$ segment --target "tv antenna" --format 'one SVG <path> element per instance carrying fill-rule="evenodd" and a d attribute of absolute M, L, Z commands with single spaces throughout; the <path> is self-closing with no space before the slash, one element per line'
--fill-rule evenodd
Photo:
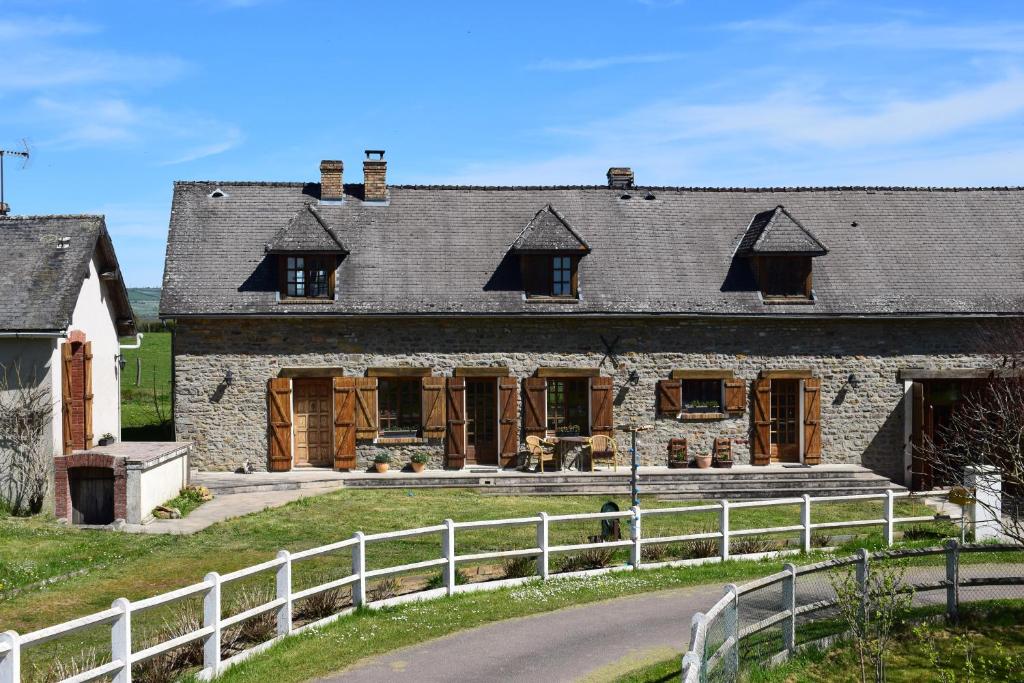
<path fill-rule="evenodd" d="M 31 154 L 27 140 L 22 139 L 22 150 L 14 150 L 0 149 L 0 215 L 6 215 L 9 210 L 4 198 L 4 157 L 9 156 L 22 157 L 22 168 L 27 167 Z"/>

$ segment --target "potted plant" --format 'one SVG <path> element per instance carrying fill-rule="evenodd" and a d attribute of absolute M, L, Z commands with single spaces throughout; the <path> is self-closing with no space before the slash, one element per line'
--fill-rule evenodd
<path fill-rule="evenodd" d="M 711 452 L 706 454 L 695 455 L 695 463 L 697 468 L 701 469 L 705 469 L 710 467 L 712 463 L 713 457 Z"/>
<path fill-rule="evenodd" d="M 733 461 L 731 452 L 726 452 L 717 455 L 714 459 L 713 464 L 714 468 L 731 468 L 733 465 Z"/>
<path fill-rule="evenodd" d="M 714 452 L 713 466 L 717 468 L 731 468 L 733 464 L 732 453 L 732 441 L 727 437 L 719 437 L 714 440 L 713 454 Z"/>
<path fill-rule="evenodd" d="M 375 470 L 379 473 L 384 473 L 388 471 L 391 460 L 391 455 L 384 453 L 379 453 L 374 458 L 374 464 Z"/>
<path fill-rule="evenodd" d="M 116 442 L 116 437 L 111 433 L 107 432 L 102 435 L 99 439 L 98 444 L 100 446 L 107 446 L 112 444 Z"/>
<path fill-rule="evenodd" d="M 685 403 L 684 407 L 684 411 L 691 414 L 708 413 L 715 413 L 720 412 L 720 406 L 719 402 L 712 400 L 693 400 Z"/>
<path fill-rule="evenodd" d="M 580 429 L 579 425 L 573 424 L 562 424 L 556 430 L 556 436 L 578 436 L 580 433 Z"/>
<path fill-rule="evenodd" d="M 680 468 L 685 468 L 687 465 L 687 440 L 684 438 L 670 438 L 668 445 L 668 467 L 673 469 Z"/>
<path fill-rule="evenodd" d="M 412 470 L 416 473 L 421 473 L 424 469 L 425 465 L 429 462 L 429 456 L 425 453 L 414 453 L 410 458 L 410 463 Z"/>

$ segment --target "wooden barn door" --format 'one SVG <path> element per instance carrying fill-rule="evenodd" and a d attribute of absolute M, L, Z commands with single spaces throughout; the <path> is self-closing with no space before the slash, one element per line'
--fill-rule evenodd
<path fill-rule="evenodd" d="M 273 471 L 290 471 L 292 463 L 292 379 L 279 377 L 268 380 L 268 470 Z"/>

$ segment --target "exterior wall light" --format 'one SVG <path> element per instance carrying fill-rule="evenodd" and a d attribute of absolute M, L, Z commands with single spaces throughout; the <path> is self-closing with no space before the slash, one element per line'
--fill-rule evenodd
<path fill-rule="evenodd" d="M 847 383 L 851 388 L 856 389 L 860 383 L 859 379 L 855 373 L 850 373 L 847 379 Z"/>
<path fill-rule="evenodd" d="M 229 368 L 226 372 L 224 379 L 224 383 L 227 387 L 233 384 L 234 376 L 232 369 Z"/>
<path fill-rule="evenodd" d="M 634 369 L 629 371 L 628 380 L 630 384 L 635 386 L 639 384 L 640 378 L 639 373 Z"/>

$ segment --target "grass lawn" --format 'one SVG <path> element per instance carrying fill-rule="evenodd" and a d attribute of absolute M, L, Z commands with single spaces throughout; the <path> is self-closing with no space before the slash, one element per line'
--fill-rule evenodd
<path fill-rule="evenodd" d="M 122 413 L 122 436 L 125 441 L 173 440 L 170 424 L 161 422 L 160 414 L 168 421 L 171 414 L 171 334 L 167 332 L 151 332 L 145 334 L 140 348 L 136 350 L 124 350 L 126 363 L 121 379 Z M 136 386 L 137 362 L 140 358 L 142 365 L 140 386 Z M 154 404 L 154 391 L 156 399 Z"/>
<path fill-rule="evenodd" d="M 886 678 L 893 683 L 909 683 L 925 680 L 1002 681 L 1019 680 L 1024 662 L 1024 601 L 1013 600 L 961 606 L 961 624 L 948 627 L 942 619 L 929 620 L 915 627 L 911 624 L 903 627 L 886 652 Z M 775 668 L 752 670 L 745 678 L 752 683 L 836 683 L 854 680 L 859 672 L 859 662 L 853 648 L 844 644 L 826 651 L 810 650 Z M 873 674 L 869 663 L 869 679 Z"/>
<path fill-rule="evenodd" d="M 369 533 L 435 524 L 448 517 L 458 520 L 529 516 L 543 510 L 553 513 L 595 512 L 606 498 L 579 496 L 542 497 L 485 495 L 471 490 L 347 491 L 343 490 L 217 524 L 195 535 L 184 537 L 133 535 L 68 527 L 46 518 L 0 518 L 0 579 L 6 592 L 0 594 L 0 630 L 12 629 L 25 632 L 107 608 L 118 596 L 136 600 L 197 582 L 209 571 L 227 572 L 272 558 L 278 549 L 301 550 L 349 537 L 356 529 Z M 438 557 L 440 538 L 433 536 L 371 544 L 366 555 L 369 569 Z M 531 547 L 535 540 L 532 526 L 495 533 L 491 530 L 460 531 L 457 537 L 459 553 Z M 296 590 L 349 574 L 347 552 L 296 563 L 294 574 Z M 732 529 L 794 524 L 800 516 L 797 505 L 756 510 L 733 510 Z M 653 517 L 645 521 L 645 534 L 681 534 L 715 524 L 714 513 Z M 878 517 L 881 501 L 820 505 L 814 514 L 818 521 Z M 552 523 L 551 543 L 579 543 L 600 531 L 597 523 Z M 88 644 L 109 642 L 109 633 L 100 628 L 72 643 L 59 640 L 40 649 L 39 656 Z M 225 591 L 226 606 L 244 601 L 243 590 L 271 591 L 273 576 L 260 574 L 252 584 Z M 138 615 L 134 623 L 157 630 L 165 625 L 170 613 L 155 610 Z M 494 566 L 461 566 L 471 581 L 495 578 Z M 923 514 L 922 505 L 900 500 L 898 515 Z M 668 505 L 652 498 L 642 501 L 647 507 Z M 626 496 L 612 497 L 622 507 L 629 505 Z M 693 569 L 682 571 L 681 577 L 699 576 Z M 43 580 L 54 580 L 46 585 L 25 589 Z M 622 553 L 611 564 L 623 562 Z"/>

